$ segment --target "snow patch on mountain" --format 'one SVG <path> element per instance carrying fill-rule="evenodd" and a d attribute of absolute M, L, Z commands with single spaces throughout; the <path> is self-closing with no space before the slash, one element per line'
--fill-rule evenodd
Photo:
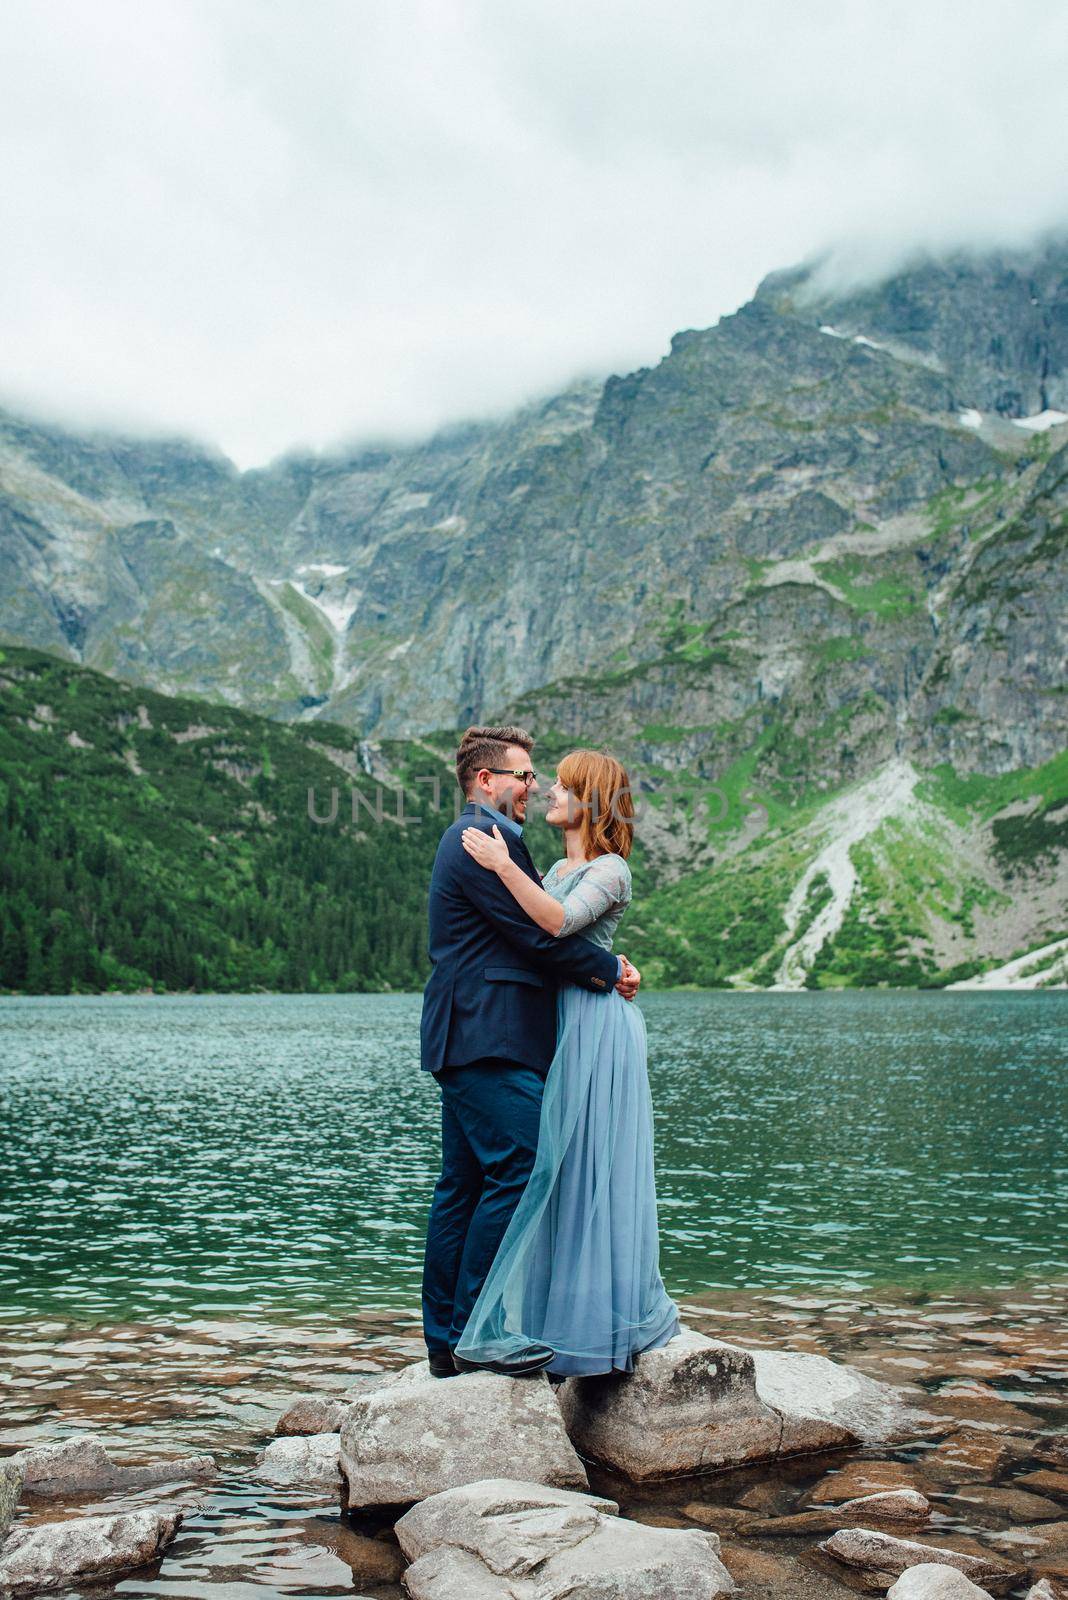
<path fill-rule="evenodd" d="M 1068 413 L 1048 408 L 1041 412 L 1025 418 L 1012 419 L 1014 426 L 1032 432 L 1043 432 L 1068 422 Z"/>

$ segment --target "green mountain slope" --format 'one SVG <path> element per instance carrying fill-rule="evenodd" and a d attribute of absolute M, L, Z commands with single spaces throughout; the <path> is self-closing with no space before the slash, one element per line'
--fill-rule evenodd
<path fill-rule="evenodd" d="M 396 797 L 385 793 L 378 822 L 375 781 L 363 770 L 356 736 L 329 724 L 294 729 L 248 713 L 137 689 L 39 652 L 8 646 L 0 652 L 0 988 L 33 993 L 89 992 L 101 989 L 345 990 L 411 987 L 422 981 L 425 958 L 425 891 L 441 825 L 430 814 L 406 827 L 396 821 Z M 308 788 L 313 789 L 317 816 L 330 816 L 331 788 L 339 789 L 337 822 L 319 825 L 309 818 Z M 353 823 L 350 797 L 353 786 L 368 798 Z"/>
<path fill-rule="evenodd" d="M 349 730 L 325 723 L 286 725 L 242 711 L 139 689 L 35 651 L 6 645 L 0 653 L 0 988 L 29 993 L 93 992 L 100 989 L 343 990 L 420 987 L 425 978 L 425 898 L 433 852 L 459 801 L 451 770 L 454 732 L 411 741 L 361 741 Z M 770 765 L 748 755 L 715 781 L 646 764 L 634 768 L 639 817 L 634 866 L 635 900 L 619 937 L 652 986 L 938 985 L 962 979 L 1068 935 L 1068 757 L 994 778 L 959 778 L 947 764 L 924 772 L 899 756 L 854 783 L 794 792 L 774 727 L 760 746 Z M 540 733 L 535 760 L 545 775 L 574 740 L 543 726 L 531 705 L 517 708 Z M 559 840 L 535 808 L 526 835 L 543 870 L 557 856 Z M 1035 981 L 1065 981 L 1055 951 Z"/>

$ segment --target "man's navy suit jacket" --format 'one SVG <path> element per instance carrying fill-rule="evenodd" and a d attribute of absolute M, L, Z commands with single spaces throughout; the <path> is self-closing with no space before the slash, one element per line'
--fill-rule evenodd
<path fill-rule="evenodd" d="M 547 1071 L 556 1045 L 556 985 L 566 980 L 601 994 L 611 994 L 618 977 L 617 955 L 578 935 L 556 937 L 545 932 L 523 911 L 495 873 L 479 865 L 462 847 L 461 832 L 470 825 L 490 833 L 494 819 L 471 802 L 441 838 L 432 873 L 429 898 L 429 951 L 433 969 L 424 991 L 421 1021 L 421 1066 L 432 1072 L 486 1058 L 501 1058 Z M 512 859 L 536 882 L 541 882 L 524 841 L 509 827 L 501 829 Z"/>

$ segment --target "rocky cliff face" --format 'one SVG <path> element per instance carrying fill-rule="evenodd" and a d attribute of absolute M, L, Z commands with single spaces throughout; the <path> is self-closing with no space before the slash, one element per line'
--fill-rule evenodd
<path fill-rule="evenodd" d="M 1068 407 L 1068 286 L 1063 245 L 1052 244 L 1021 256 L 956 257 L 918 263 L 876 286 L 847 292 L 830 289 L 825 271 L 800 270 L 769 276 L 757 296 L 780 310 L 832 324 L 841 335 L 880 341 L 906 359 L 919 360 L 947 376 L 962 407 L 976 407 L 1012 419 Z"/>
<path fill-rule="evenodd" d="M 0 634 L 170 692 L 193 693 L 285 717 L 329 717 L 378 736 L 426 732 L 525 707 L 567 738 L 608 737 L 667 770 L 716 771 L 754 751 L 762 778 L 785 786 L 842 782 L 897 754 L 990 774 L 1046 761 L 1065 744 L 1063 542 L 1068 393 L 1068 250 L 1051 248 L 1026 257 L 923 263 L 876 288 L 834 296 L 807 270 L 773 275 L 749 304 L 711 329 L 678 333 L 656 367 L 574 389 L 498 423 L 452 428 L 419 446 L 282 461 L 252 474 L 192 445 L 81 437 L 0 417 Z"/>

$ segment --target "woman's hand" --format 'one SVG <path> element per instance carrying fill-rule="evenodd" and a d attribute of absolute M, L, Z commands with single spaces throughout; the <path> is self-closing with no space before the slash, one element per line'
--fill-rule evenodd
<path fill-rule="evenodd" d="M 462 833 L 462 844 L 467 853 L 475 859 L 478 864 L 499 874 L 508 866 L 511 860 L 506 844 L 497 824 L 492 824 L 493 839 L 482 830 L 472 827 L 465 828 Z"/>
<path fill-rule="evenodd" d="M 626 957 L 621 954 L 620 958 L 623 964 L 622 974 L 615 987 L 627 1001 L 633 1001 L 641 981 L 641 974 Z"/>

